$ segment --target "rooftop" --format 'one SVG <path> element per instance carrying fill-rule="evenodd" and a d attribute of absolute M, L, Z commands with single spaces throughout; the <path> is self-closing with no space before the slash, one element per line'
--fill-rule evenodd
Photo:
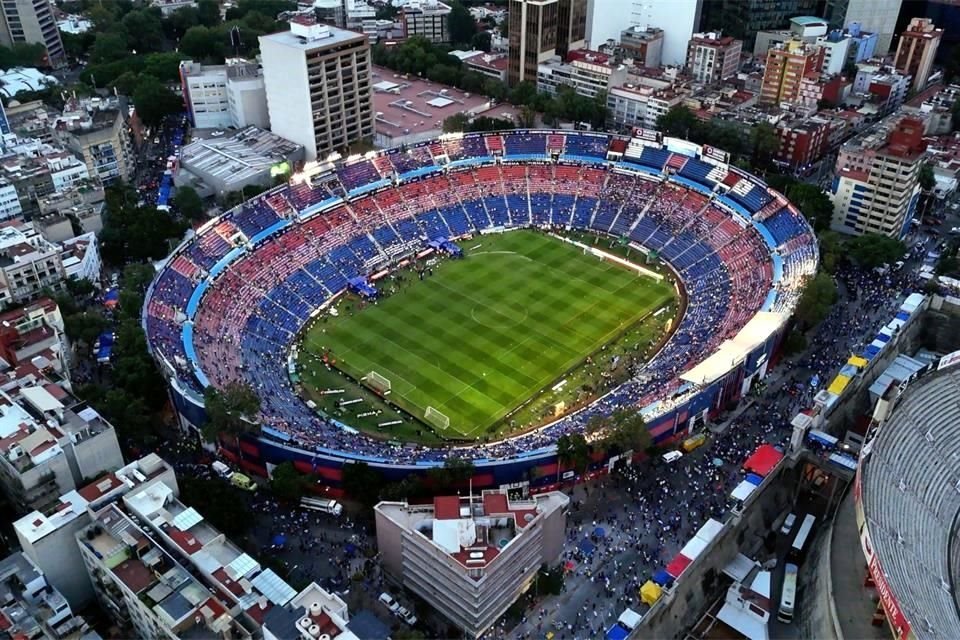
<path fill-rule="evenodd" d="M 302 146 L 270 132 L 251 126 L 225 136 L 200 139 L 190 143 L 181 149 L 181 164 L 188 171 L 211 175 L 223 180 L 240 181 L 260 175 L 275 165 L 302 151 Z"/>
<path fill-rule="evenodd" d="M 290 30 L 267 35 L 260 36 L 260 40 L 304 51 L 308 51 L 319 48 L 324 48 L 353 41 L 362 41 L 367 37 L 362 34 L 319 23 L 314 18 L 300 14 L 293 16 L 290 20 Z"/>

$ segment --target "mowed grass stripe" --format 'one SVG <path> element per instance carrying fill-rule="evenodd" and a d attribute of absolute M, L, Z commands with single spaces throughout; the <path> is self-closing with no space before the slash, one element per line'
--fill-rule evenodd
<path fill-rule="evenodd" d="M 350 316 L 332 320 L 322 335 L 315 332 L 306 341 L 313 350 L 328 346 L 349 372 L 360 376 L 373 369 L 391 378 L 394 394 L 414 408 L 437 407 L 451 418 L 451 427 L 466 436 L 476 435 L 552 381 L 619 331 L 672 296 L 671 287 L 641 278 L 625 269 L 582 253 L 580 249 L 534 232 L 515 232 L 477 239 L 483 247 L 463 261 L 446 261 L 433 276 Z"/>

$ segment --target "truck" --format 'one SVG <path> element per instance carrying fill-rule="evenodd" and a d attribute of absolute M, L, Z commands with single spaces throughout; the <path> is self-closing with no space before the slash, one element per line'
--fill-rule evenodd
<path fill-rule="evenodd" d="M 778 621 L 788 624 L 791 623 L 794 615 L 798 568 L 796 564 L 788 563 L 785 567 L 784 579 L 780 605 L 777 617 Z"/>
<path fill-rule="evenodd" d="M 337 500 L 320 498 L 304 497 L 300 501 L 300 507 L 306 509 L 330 514 L 339 517 L 343 511 L 343 506 Z"/>
<path fill-rule="evenodd" d="M 682 448 L 686 453 L 688 453 L 701 446 L 706 442 L 706 435 L 703 433 L 699 433 L 683 441 Z"/>
<path fill-rule="evenodd" d="M 254 480 L 244 474 L 234 471 L 227 465 L 220 461 L 214 461 L 211 465 L 212 470 L 220 477 L 228 481 L 234 486 L 246 491 L 256 491 L 258 487 Z"/>

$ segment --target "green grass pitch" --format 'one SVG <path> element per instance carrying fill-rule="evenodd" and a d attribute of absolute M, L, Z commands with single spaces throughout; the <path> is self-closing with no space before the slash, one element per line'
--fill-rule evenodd
<path fill-rule="evenodd" d="M 461 260 L 445 260 L 435 268 L 434 275 L 418 282 L 413 272 L 404 272 L 407 284 L 397 293 L 365 307 L 315 324 L 304 338 L 304 349 L 316 355 L 329 348 L 338 368 L 357 378 L 373 370 L 391 379 L 390 400 L 421 419 L 428 405 L 450 417 L 449 437 L 478 438 L 516 408 L 640 319 L 674 298 L 672 285 L 639 275 L 626 268 L 583 253 L 581 249 L 541 233 L 518 231 L 498 235 L 483 236 L 462 243 L 466 257 Z"/>

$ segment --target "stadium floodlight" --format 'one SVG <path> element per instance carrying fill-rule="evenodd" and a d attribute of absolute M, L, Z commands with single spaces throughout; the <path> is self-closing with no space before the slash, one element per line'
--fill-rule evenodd
<path fill-rule="evenodd" d="M 392 388 L 391 382 L 389 379 L 375 371 L 371 371 L 361 379 L 370 387 L 383 395 L 389 394 Z"/>
<path fill-rule="evenodd" d="M 439 411 L 431 406 L 427 406 L 424 416 L 425 420 L 439 429 L 444 430 L 448 429 L 450 425 L 449 417 Z"/>

